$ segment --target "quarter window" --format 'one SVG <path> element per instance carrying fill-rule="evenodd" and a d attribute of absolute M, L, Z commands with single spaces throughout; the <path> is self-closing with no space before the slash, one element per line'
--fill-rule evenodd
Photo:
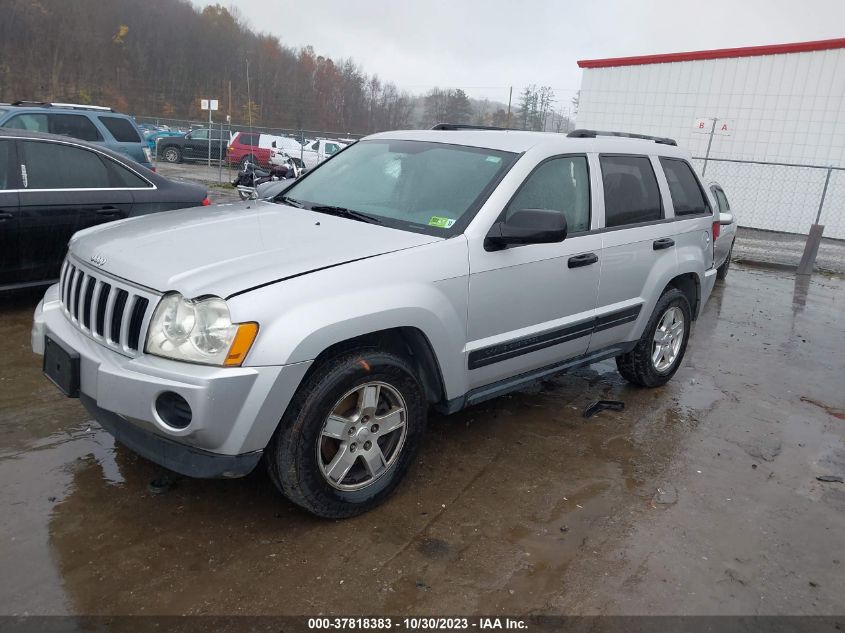
<path fill-rule="evenodd" d="M 90 119 L 84 115 L 66 114 L 48 114 L 50 133 L 68 136 L 82 140 L 89 141 L 102 141 L 103 139 L 100 133 Z"/>
<path fill-rule="evenodd" d="M 104 163 L 96 153 L 82 148 L 58 143 L 28 141 L 23 143 L 27 180 L 27 189 L 68 189 L 107 188 L 111 187 L 108 171 Z"/>
<path fill-rule="evenodd" d="M 506 218 L 522 209 L 542 209 L 558 211 L 566 217 L 568 232 L 573 233 L 587 231 L 590 225 L 590 201 L 589 178 L 586 156 L 571 156 L 551 159 L 544 162 L 531 173 L 507 207 Z"/>
<path fill-rule="evenodd" d="M 663 217 L 661 200 L 657 181 L 649 158 L 645 156 L 617 155 L 619 156 L 601 156 L 600 161 L 602 172 L 605 207 L 605 227 L 612 227 L 657 220 Z"/>
<path fill-rule="evenodd" d="M 117 142 L 141 142 L 141 138 L 135 128 L 130 121 L 122 117 L 110 116 L 98 116 L 100 120 Z"/>
<path fill-rule="evenodd" d="M 660 161 L 667 179 L 676 216 L 706 213 L 710 212 L 702 190 L 698 183 L 697 179 L 689 165 L 683 160 L 660 157 Z"/>

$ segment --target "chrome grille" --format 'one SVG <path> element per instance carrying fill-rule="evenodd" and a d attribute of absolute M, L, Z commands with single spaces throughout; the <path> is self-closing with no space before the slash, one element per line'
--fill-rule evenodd
<path fill-rule="evenodd" d="M 60 293 L 63 310 L 70 321 L 85 334 L 102 344 L 125 355 L 136 356 L 143 346 L 144 336 L 158 295 L 82 266 L 66 258 L 60 274 Z"/>

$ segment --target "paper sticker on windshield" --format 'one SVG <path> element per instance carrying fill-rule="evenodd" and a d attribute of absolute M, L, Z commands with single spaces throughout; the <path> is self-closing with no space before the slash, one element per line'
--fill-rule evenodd
<path fill-rule="evenodd" d="M 432 216 L 427 224 L 430 226 L 447 229 L 452 227 L 456 220 L 439 216 Z"/>
<path fill-rule="evenodd" d="M 497 164 L 501 162 L 501 157 L 495 156 L 486 156 L 486 161 Z"/>

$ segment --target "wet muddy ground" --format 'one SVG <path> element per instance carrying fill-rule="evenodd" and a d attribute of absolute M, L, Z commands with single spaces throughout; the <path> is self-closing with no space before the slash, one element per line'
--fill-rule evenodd
<path fill-rule="evenodd" d="M 655 390 L 631 389 L 608 361 L 446 417 L 433 417 L 417 465 L 392 499 L 369 515 L 338 522 L 316 519 L 280 497 L 262 472 L 231 482 L 181 479 L 168 494 L 152 495 L 147 484 L 163 471 L 118 445 L 88 417 L 78 402 L 64 398 L 40 374 L 40 358 L 29 352 L 29 326 L 37 292 L 0 299 L 0 555 L 0 614 L 165 614 L 842 614 L 845 591 L 845 484 L 819 482 L 816 476 L 845 474 L 845 281 L 819 276 L 803 283 L 784 273 L 737 267 L 716 290 L 697 325 L 683 366 L 669 386 Z M 626 409 L 583 419 L 583 406 L 602 397 L 624 400 Z"/>

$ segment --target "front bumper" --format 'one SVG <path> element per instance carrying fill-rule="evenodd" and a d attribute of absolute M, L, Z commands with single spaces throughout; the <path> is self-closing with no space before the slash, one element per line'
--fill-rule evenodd
<path fill-rule="evenodd" d="M 31 339 L 33 351 L 43 354 L 45 335 L 79 355 L 79 377 L 80 399 L 94 418 L 120 441 L 140 454 L 166 467 L 186 475 L 204 477 L 245 475 L 255 466 L 311 362 L 279 366 L 251 367 L 211 367 L 170 360 L 142 354 L 135 358 L 126 357 L 96 342 L 74 326 L 66 317 L 61 307 L 58 286 L 51 286 L 35 311 Z M 157 413 L 155 403 L 159 395 L 169 390 L 185 398 L 192 410 L 191 422 L 186 428 L 178 429 L 167 425 Z"/>

